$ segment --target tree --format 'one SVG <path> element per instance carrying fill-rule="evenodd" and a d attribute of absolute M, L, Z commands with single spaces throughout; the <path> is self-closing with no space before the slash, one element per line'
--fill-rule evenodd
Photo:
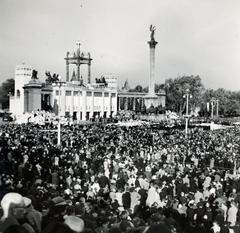
<path fill-rule="evenodd" d="M 143 91 L 144 93 L 148 93 L 149 88 L 147 87 L 149 86 L 145 87 L 144 86 Z"/>
<path fill-rule="evenodd" d="M 15 83 L 14 79 L 7 79 L 5 82 L 4 81 L 0 87 L 0 104 L 2 105 L 2 109 L 6 109 L 9 108 L 9 96 L 10 92 L 12 95 L 14 92 L 14 83 Z"/>
<path fill-rule="evenodd" d="M 129 92 L 143 92 L 143 87 L 140 85 L 138 85 L 134 88 L 129 90 Z"/>
<path fill-rule="evenodd" d="M 167 79 L 165 83 L 166 97 L 166 106 L 169 110 L 177 112 L 181 114 L 182 114 L 186 106 L 186 101 L 183 96 L 186 94 L 186 90 L 189 89 L 189 93 L 190 93 L 192 97 L 189 101 L 189 105 L 190 109 L 194 110 L 196 107 L 201 105 L 202 101 L 202 94 L 204 90 L 204 87 L 199 76 L 195 76 L 191 75 L 192 76 L 186 76 L 178 77 L 174 79 Z"/>
<path fill-rule="evenodd" d="M 143 88 L 141 85 L 138 85 L 134 88 L 129 90 L 129 92 L 134 92 L 147 93 L 148 91 L 148 86 Z M 155 93 L 159 93 L 161 90 L 165 88 L 165 85 L 163 84 L 155 84 Z"/>
<path fill-rule="evenodd" d="M 165 84 L 155 84 L 155 93 L 159 93 L 160 91 L 165 89 Z"/>
<path fill-rule="evenodd" d="M 209 111 L 207 111 L 207 103 L 210 103 L 212 99 L 218 100 L 219 106 L 219 115 L 226 116 L 239 116 L 240 114 L 240 92 L 233 92 L 226 90 L 223 88 L 216 89 L 218 90 L 208 89 L 206 90 L 203 95 L 203 103 L 201 107 L 201 111 L 202 115 L 206 116 L 210 116 L 211 108 L 211 103 L 210 106 Z M 216 102 L 214 105 L 214 116 L 216 113 Z"/>

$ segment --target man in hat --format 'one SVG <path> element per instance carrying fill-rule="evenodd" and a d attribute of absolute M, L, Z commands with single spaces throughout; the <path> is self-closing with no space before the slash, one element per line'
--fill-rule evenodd
<path fill-rule="evenodd" d="M 70 230 L 71 228 L 74 232 L 79 233 L 83 232 L 84 230 L 84 222 L 81 218 L 74 216 L 67 216 L 64 221 L 65 224 L 70 227 Z"/>

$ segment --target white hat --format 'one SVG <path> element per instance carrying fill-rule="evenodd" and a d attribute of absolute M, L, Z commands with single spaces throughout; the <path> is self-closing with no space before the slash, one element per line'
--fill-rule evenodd
<path fill-rule="evenodd" d="M 74 216 L 67 216 L 65 219 L 64 223 L 69 226 L 72 230 L 78 233 L 82 232 L 84 229 L 84 222 L 81 218 Z"/>
<path fill-rule="evenodd" d="M 3 210 L 3 218 L 5 218 L 9 217 L 9 211 L 11 204 L 14 204 L 20 207 L 24 207 L 25 205 L 23 196 L 18 193 L 17 193 L 11 192 L 13 193 L 9 193 L 5 194 L 1 201 L 1 206 Z"/>
<path fill-rule="evenodd" d="M 30 206 L 32 202 L 33 201 L 29 198 L 25 197 L 23 197 L 24 205 L 26 207 Z"/>

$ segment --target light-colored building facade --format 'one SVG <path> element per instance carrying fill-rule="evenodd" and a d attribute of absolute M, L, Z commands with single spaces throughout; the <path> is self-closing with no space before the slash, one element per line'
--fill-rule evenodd
<path fill-rule="evenodd" d="M 64 116 L 73 118 L 75 120 L 88 120 L 91 118 L 96 118 L 100 117 L 107 118 L 111 116 L 115 116 L 117 112 L 117 89 L 110 88 L 106 87 L 97 86 L 91 87 L 78 86 L 77 84 L 68 83 L 64 83 L 60 84 L 57 83 L 52 85 L 52 96 L 50 97 L 52 105 L 53 106 L 57 107 L 57 111 L 60 116 Z"/>
<path fill-rule="evenodd" d="M 115 116 L 117 112 L 117 79 L 114 77 L 110 77 L 106 78 L 106 83 L 95 83 L 83 85 L 78 81 L 74 80 L 66 82 L 58 82 L 50 84 L 40 82 L 38 79 L 32 79 L 32 67 L 25 65 L 16 66 L 15 77 L 15 91 L 14 95 L 10 96 L 10 112 L 17 116 L 37 110 L 53 110 L 57 115 L 71 118 L 75 120 L 88 120 L 92 118 L 100 118 L 98 117 L 108 118 L 111 116 Z"/>
<path fill-rule="evenodd" d="M 15 82 L 15 86 L 14 88 L 15 90 L 13 95 L 11 95 L 9 100 L 10 102 L 10 108 L 9 110 L 10 112 L 16 114 L 14 115 L 19 115 L 23 114 L 25 110 L 24 109 L 25 98 L 24 95 L 24 85 L 28 84 L 30 82 L 32 75 L 32 67 L 24 64 L 21 65 L 17 65 L 15 69 L 15 76 L 14 78 Z"/>

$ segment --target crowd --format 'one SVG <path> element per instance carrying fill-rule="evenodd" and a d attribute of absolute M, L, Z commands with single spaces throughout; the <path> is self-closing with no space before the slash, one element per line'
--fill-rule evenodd
<path fill-rule="evenodd" d="M 16 115 L 16 116 L 12 114 L 12 116 L 14 120 L 15 124 L 24 124 L 29 123 L 43 125 L 46 123 L 44 122 L 51 122 L 55 121 L 56 116 L 54 115 L 56 114 L 44 111 L 33 111 L 29 113 L 25 113 L 21 115 Z"/>
<path fill-rule="evenodd" d="M 211 232 L 215 233 L 240 232 L 239 224 L 240 182 L 238 158 L 240 145 L 240 129 L 236 127 L 229 129 L 213 131 L 193 129 L 186 138 L 184 132 L 176 129 L 164 131 L 150 125 L 141 125 L 133 127 L 122 127 L 115 125 L 97 124 L 64 126 L 61 131 L 62 139 L 61 147 L 57 145 L 57 136 L 52 124 L 41 125 L 33 124 L 10 124 L 1 126 L 0 131 L 0 194 L 2 218 L 0 222 L 0 232 L 56 233 L 54 232 L 125 233 L 133 232 L 142 233 L 168 232 L 181 233 L 204 233 Z"/>

